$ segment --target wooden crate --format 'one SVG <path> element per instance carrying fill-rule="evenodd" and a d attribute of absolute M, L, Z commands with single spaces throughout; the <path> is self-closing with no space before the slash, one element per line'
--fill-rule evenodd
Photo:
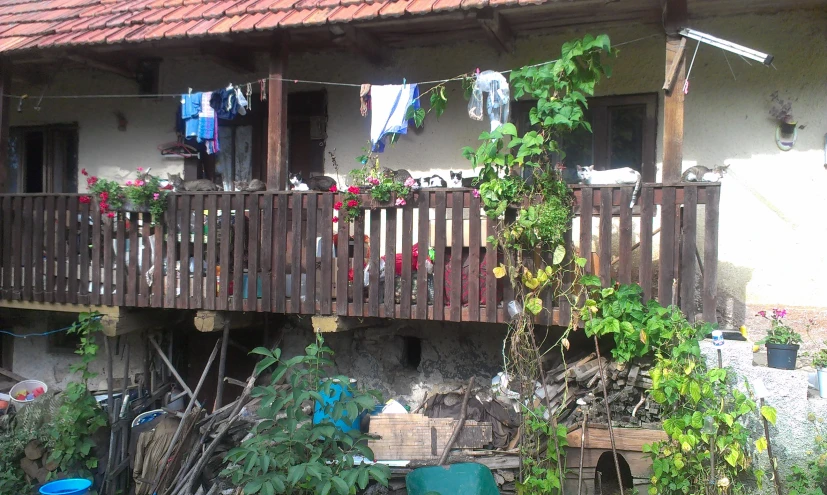
<path fill-rule="evenodd" d="M 419 414 L 381 414 L 371 417 L 370 434 L 378 438 L 369 440 L 369 445 L 377 460 L 395 460 L 430 459 L 439 457 L 452 434 L 458 420 L 438 418 L 429 418 Z M 467 420 L 453 448 L 482 448 L 492 442 L 492 424 Z"/>

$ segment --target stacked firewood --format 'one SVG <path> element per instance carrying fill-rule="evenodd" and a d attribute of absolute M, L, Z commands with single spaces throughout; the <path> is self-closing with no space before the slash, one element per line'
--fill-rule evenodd
<path fill-rule="evenodd" d="M 607 424 L 603 387 L 600 370 L 601 364 L 606 382 L 606 388 L 613 424 L 623 426 L 649 426 L 660 423 L 660 410 L 658 404 L 651 400 L 648 393 L 652 386 L 650 375 L 651 362 L 643 361 L 628 363 L 618 363 L 604 356 L 598 359 L 595 353 L 591 353 L 568 365 L 562 364 L 545 372 L 546 386 L 537 388 L 536 400 L 540 404 L 546 404 L 545 395 L 547 394 L 552 408 L 562 405 L 563 413 L 557 420 L 568 425 L 579 424 L 587 413 L 589 423 Z"/>
<path fill-rule="evenodd" d="M 54 471 L 58 468 L 58 463 L 49 459 L 50 455 L 37 440 L 32 440 L 25 446 L 24 455 L 20 462 L 20 466 L 30 482 L 37 483 L 46 483 L 50 473 Z"/>

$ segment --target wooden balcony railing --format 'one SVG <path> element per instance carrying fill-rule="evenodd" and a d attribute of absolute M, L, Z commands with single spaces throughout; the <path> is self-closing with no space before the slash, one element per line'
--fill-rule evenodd
<path fill-rule="evenodd" d="M 480 202 L 468 189 L 434 189 L 415 194 L 404 207 L 372 206 L 367 195 L 363 199 L 365 214 L 351 225 L 333 222 L 334 193 L 191 193 L 170 195 L 167 212 L 159 225 L 152 225 L 149 213 L 124 212 L 111 219 L 98 214 L 94 204 L 79 203 L 79 195 L 60 194 L 0 195 L 0 262 L 0 295 L 5 300 L 94 305 L 313 314 L 462 321 L 505 322 L 512 289 L 491 273 L 502 257 L 485 243 L 495 224 L 481 213 Z M 598 273 L 606 285 L 611 279 L 642 284 L 645 294 L 668 305 L 672 300 L 673 280 L 677 279 L 681 306 L 690 317 L 695 315 L 696 259 L 702 262 L 702 311 L 706 320 L 714 320 L 719 185 L 645 185 L 634 211 L 629 208 L 632 187 L 575 187 L 576 209 L 570 236 L 591 273 Z M 537 323 L 554 324 L 568 321 L 571 310 L 566 300 L 552 301 L 549 295 Z M 705 218 L 702 238 L 698 234 L 698 219 Z"/>

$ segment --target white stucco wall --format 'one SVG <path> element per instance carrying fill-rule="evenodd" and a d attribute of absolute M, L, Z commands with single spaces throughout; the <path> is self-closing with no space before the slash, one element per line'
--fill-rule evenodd
<path fill-rule="evenodd" d="M 827 306 L 827 291 L 818 278 L 827 272 L 827 259 L 820 244 L 827 238 L 827 225 L 822 218 L 827 202 L 823 147 L 827 124 L 827 12 L 823 10 L 771 15 L 734 16 L 693 22 L 692 27 L 775 55 L 775 69 L 746 63 L 736 56 L 728 56 L 735 78 L 721 50 L 702 45 L 693 67 L 685 111 L 684 166 L 730 164 L 730 172 L 723 185 L 721 209 L 719 288 L 725 312 L 741 320 L 749 305 Z M 623 27 L 569 31 L 549 36 L 535 36 L 518 40 L 515 55 L 499 55 L 483 43 L 463 43 L 446 47 L 394 50 L 387 66 L 377 68 L 352 55 L 341 53 L 303 54 L 290 57 L 289 77 L 311 80 L 382 84 L 441 79 L 479 68 L 503 70 L 556 57 L 563 41 L 591 32 L 608 32 L 615 44 L 656 35 L 622 47 L 611 78 L 597 88 L 600 96 L 658 92 L 663 83 L 665 54 L 661 27 L 633 25 Z M 92 173 L 124 180 L 140 165 L 161 173 L 182 169 L 182 160 L 161 158 L 156 146 L 174 139 L 175 98 L 135 99 L 44 100 L 40 113 L 31 107 L 38 88 L 17 87 L 14 92 L 31 94 L 21 113 L 12 114 L 12 125 L 78 121 L 80 128 L 80 165 Z M 479 133 L 487 129 L 488 123 L 469 120 L 459 82 L 448 85 L 448 110 L 439 121 L 429 116 L 421 133 L 411 132 L 381 156 L 382 166 L 447 175 L 449 169 L 469 169 L 459 150 L 465 146 L 476 146 Z M 326 87 L 329 97 L 327 150 L 335 152 L 343 174 L 358 165 L 354 159 L 368 140 L 370 121 L 359 115 L 358 88 Z M 246 79 L 202 60 L 166 59 L 162 65 L 162 92 L 169 93 L 217 88 Z M 97 72 L 57 72 L 46 94 L 135 93 L 134 85 L 118 77 Z M 793 113 L 802 126 L 794 151 L 780 152 L 774 142 L 775 125 L 769 116 L 769 95 L 774 91 L 793 102 Z M 118 131 L 113 111 L 122 111 L 129 121 L 127 132 Z M 290 90 L 313 90 L 320 86 L 296 84 Z M 658 153 L 661 157 L 662 122 L 659 117 Z M 253 105 L 267 104 L 255 98 Z M 325 172 L 334 174 L 328 162 Z"/>

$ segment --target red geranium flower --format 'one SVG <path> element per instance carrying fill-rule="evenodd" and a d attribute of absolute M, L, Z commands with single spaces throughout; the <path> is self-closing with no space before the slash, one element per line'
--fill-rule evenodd
<path fill-rule="evenodd" d="M 104 201 L 108 200 L 109 194 L 107 191 L 102 191 L 100 194 L 100 198 L 103 202 Z"/>
<path fill-rule="evenodd" d="M 347 191 L 350 193 L 355 194 L 359 194 L 360 192 L 360 190 L 358 186 L 350 186 Z"/>
<path fill-rule="evenodd" d="M 175 187 L 170 183 L 162 187 L 162 189 L 167 190 L 171 190 Z"/>
<path fill-rule="evenodd" d="M 332 221 L 335 223 L 337 223 L 339 220 L 339 218 L 337 217 L 333 217 Z"/>
<path fill-rule="evenodd" d="M 92 176 L 87 179 L 87 183 L 89 186 L 93 186 L 98 180 L 98 178 L 94 176 Z"/>
<path fill-rule="evenodd" d="M 85 204 L 89 204 L 91 201 L 91 197 L 89 196 L 82 196 L 79 198 L 79 202 Z"/>
<path fill-rule="evenodd" d="M 356 208 L 358 205 L 358 201 L 353 199 L 347 202 L 347 206 L 350 208 Z"/>
<path fill-rule="evenodd" d="M 109 207 L 108 203 L 102 202 L 99 205 L 99 209 L 101 213 L 106 213 Z"/>
<path fill-rule="evenodd" d="M 333 193 L 336 193 L 338 190 L 336 184 L 334 184 L 330 187 L 329 191 Z"/>
<path fill-rule="evenodd" d="M 333 206 L 334 210 L 339 210 L 343 205 L 344 204 L 340 201 L 341 202 L 336 202 Z"/>
<path fill-rule="evenodd" d="M 85 168 L 84 167 L 81 171 L 82 175 L 87 176 L 88 174 Z"/>
<path fill-rule="evenodd" d="M 110 218 L 110 219 L 115 217 L 115 213 L 114 212 L 111 212 L 107 213 L 108 218 Z"/>

